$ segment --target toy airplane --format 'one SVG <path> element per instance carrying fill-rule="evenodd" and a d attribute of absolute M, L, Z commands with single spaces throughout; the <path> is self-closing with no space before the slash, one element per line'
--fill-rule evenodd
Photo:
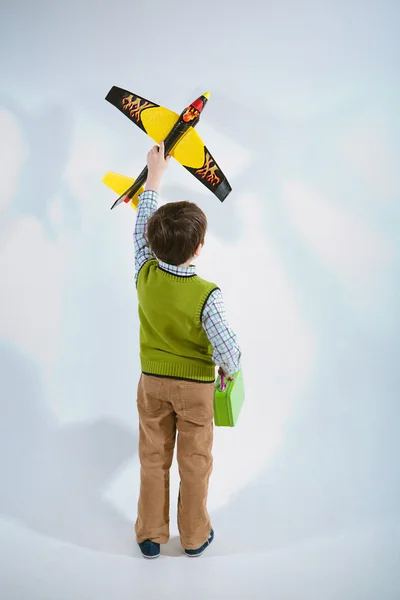
<path fill-rule="evenodd" d="M 210 96 L 209 92 L 205 93 L 184 109 L 180 115 L 130 92 L 113 86 L 105 99 L 116 107 L 154 140 L 158 144 L 164 140 L 165 146 L 165 155 L 171 155 L 212 192 L 222 202 L 231 191 L 231 187 L 225 176 L 209 151 L 194 128 L 199 121 L 201 113 Z M 107 173 L 102 181 L 120 196 L 112 205 L 111 210 L 122 202 L 129 203 L 136 209 L 143 186 L 147 178 L 148 171 L 146 166 L 135 180 L 131 178 L 111 172 Z"/>

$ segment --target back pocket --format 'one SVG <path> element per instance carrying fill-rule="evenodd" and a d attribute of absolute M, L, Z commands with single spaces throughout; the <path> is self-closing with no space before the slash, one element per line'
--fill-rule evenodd
<path fill-rule="evenodd" d="M 214 383 L 208 383 L 187 382 L 179 384 L 180 406 L 180 412 L 183 419 L 194 422 L 205 424 L 213 419 L 214 413 Z"/>

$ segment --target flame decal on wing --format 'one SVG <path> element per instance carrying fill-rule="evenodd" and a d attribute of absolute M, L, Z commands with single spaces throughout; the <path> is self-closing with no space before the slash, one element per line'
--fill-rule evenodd
<path fill-rule="evenodd" d="M 150 102 L 134 95 L 130 93 L 130 95 L 122 99 L 122 105 L 123 111 L 127 111 L 131 118 L 135 119 L 137 123 L 139 123 L 142 110 L 158 106 Z M 132 99 L 135 97 L 135 100 Z"/>
<path fill-rule="evenodd" d="M 205 163 L 202 168 L 198 169 L 194 174 L 202 179 L 206 179 L 212 186 L 219 184 L 222 179 L 215 174 L 219 169 L 213 158 L 212 158 L 208 152 L 206 152 L 205 157 Z"/>

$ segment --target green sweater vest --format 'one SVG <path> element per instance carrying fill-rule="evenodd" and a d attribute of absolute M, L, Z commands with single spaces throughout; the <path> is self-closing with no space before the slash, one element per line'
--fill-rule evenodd
<path fill-rule="evenodd" d="M 217 286 L 202 279 L 196 275 L 185 277 L 174 275 L 161 269 L 157 260 L 150 260 L 143 265 L 139 272 L 137 284 L 140 326 L 140 355 L 142 372 L 149 374 L 205 382 L 215 382 L 215 364 L 212 359 L 213 350 L 201 322 L 202 309 L 208 297 Z"/>

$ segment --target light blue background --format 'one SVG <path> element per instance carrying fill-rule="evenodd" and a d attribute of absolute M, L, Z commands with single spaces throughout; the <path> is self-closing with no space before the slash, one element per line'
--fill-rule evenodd
<path fill-rule="evenodd" d="M 398 569 L 400 485 L 398 428 L 400 387 L 399 328 L 399 8 L 396 2 L 180 2 L 14 2 L 0 6 L 0 309 L 0 466 L 1 596 L 10 599 L 130 598 L 141 592 L 152 598 L 170 598 L 189 593 L 192 598 L 397 599 L 400 593 Z M 177 164 L 171 164 L 162 187 L 163 201 L 190 198 L 208 212 L 209 238 L 198 264 L 199 274 L 222 285 L 229 317 L 242 345 L 247 387 L 246 406 L 237 430 L 216 432 L 215 471 L 211 482 L 210 508 L 217 539 L 203 559 L 194 563 L 178 557 L 179 545 L 175 537 L 160 562 L 149 566 L 139 558 L 132 532 L 138 485 L 136 387 L 140 370 L 131 234 L 136 214 L 125 206 L 109 212 L 114 196 L 100 181 L 108 168 L 134 177 L 141 169 L 152 142 L 103 99 L 113 84 L 130 90 L 178 112 L 204 90 L 212 93 L 198 130 L 229 179 L 234 190 L 222 205 Z M 172 534 L 176 536 L 172 498 Z"/>

